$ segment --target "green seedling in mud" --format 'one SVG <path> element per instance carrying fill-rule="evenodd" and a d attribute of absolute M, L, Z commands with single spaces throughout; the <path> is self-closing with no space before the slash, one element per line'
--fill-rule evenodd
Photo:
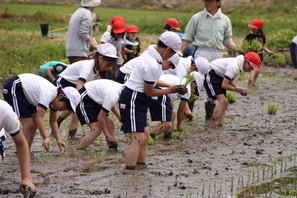
<path fill-rule="evenodd" d="M 191 102 L 197 99 L 199 97 L 193 94 L 191 94 L 189 100 Z"/>
<path fill-rule="evenodd" d="M 46 163 L 52 160 L 52 155 L 51 155 L 44 151 L 43 150 L 40 154 L 42 162 L 45 163 Z"/>
<path fill-rule="evenodd" d="M 275 115 L 277 110 L 280 109 L 274 104 L 268 104 L 267 110 L 268 108 L 268 114 L 271 115 Z"/>
<path fill-rule="evenodd" d="M 93 159 L 93 163 L 96 170 L 97 166 L 101 163 L 101 155 L 99 154 L 95 154 Z"/>
<path fill-rule="evenodd" d="M 234 103 L 235 101 L 235 97 L 236 99 L 235 93 L 231 92 L 227 92 L 226 97 L 227 95 L 227 99 L 229 103 Z"/>
<path fill-rule="evenodd" d="M 148 145 L 153 145 L 154 144 L 154 140 L 149 134 L 148 141 Z"/>

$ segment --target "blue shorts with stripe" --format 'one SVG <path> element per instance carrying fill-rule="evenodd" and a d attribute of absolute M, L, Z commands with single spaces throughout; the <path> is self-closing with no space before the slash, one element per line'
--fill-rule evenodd
<path fill-rule="evenodd" d="M 54 84 L 55 85 L 58 87 L 64 88 L 69 86 L 72 87 L 76 88 L 76 85 L 72 83 L 71 83 L 60 76 L 59 76 L 55 79 Z"/>
<path fill-rule="evenodd" d="M 122 72 L 119 70 L 117 73 L 117 75 L 115 79 L 116 82 L 123 84 L 129 79 L 130 75 L 131 74 L 126 74 Z"/>
<path fill-rule="evenodd" d="M 147 114 L 149 98 L 143 93 L 137 92 L 125 87 L 122 91 L 120 96 L 119 103 L 119 107 L 122 121 L 123 125 L 123 131 L 124 133 L 133 132 L 144 132 L 144 128 L 147 127 Z"/>
<path fill-rule="evenodd" d="M 37 112 L 37 108 L 29 103 L 23 91 L 22 84 L 18 76 L 16 76 L 11 78 L 4 84 L 3 91 L 4 100 L 10 104 L 15 112 L 19 118 L 32 118 L 31 114 L 35 114 Z"/>
<path fill-rule="evenodd" d="M 171 121 L 172 113 L 172 108 L 169 97 L 166 95 L 161 95 L 163 96 L 155 97 L 150 97 L 149 102 L 149 109 L 152 121 Z"/>
<path fill-rule="evenodd" d="M 6 138 L 5 134 L 4 136 L 1 136 L 0 139 L 0 154 L 2 157 L 3 159 L 5 157 L 5 153 L 4 149 L 5 147 L 3 143 L 3 142 Z"/>
<path fill-rule="evenodd" d="M 214 96 L 224 94 L 226 97 L 226 90 L 222 88 L 222 83 L 224 78 L 216 74 L 214 70 L 210 70 L 205 76 L 204 87 L 207 93 L 208 97 L 214 99 L 215 101 L 216 97 Z"/>
<path fill-rule="evenodd" d="M 81 125 L 97 122 L 98 120 L 97 118 L 102 108 L 102 105 L 99 104 L 92 100 L 87 94 L 87 92 L 85 88 L 84 87 L 78 91 L 80 93 L 82 98 L 80 103 L 79 104 L 76 109 L 76 114 L 78 117 L 80 121 Z"/>

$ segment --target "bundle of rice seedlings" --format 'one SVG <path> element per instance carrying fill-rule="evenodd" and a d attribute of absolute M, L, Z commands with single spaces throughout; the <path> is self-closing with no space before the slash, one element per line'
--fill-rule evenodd
<path fill-rule="evenodd" d="M 261 42 L 256 40 L 248 41 L 250 40 L 244 40 L 242 43 L 241 47 L 237 47 L 239 52 L 243 54 L 250 52 L 259 52 L 261 50 L 262 46 Z"/>
<path fill-rule="evenodd" d="M 265 58 L 265 62 L 273 63 L 274 64 L 278 64 L 285 65 L 286 63 L 286 59 L 284 55 L 279 53 L 276 53 L 270 56 L 266 57 Z"/>
<path fill-rule="evenodd" d="M 227 92 L 226 96 L 229 103 L 234 103 L 235 101 L 235 94 L 232 92 Z"/>
<path fill-rule="evenodd" d="M 276 112 L 279 108 L 274 104 L 268 104 L 268 113 L 269 115 L 273 115 L 277 113 Z"/>

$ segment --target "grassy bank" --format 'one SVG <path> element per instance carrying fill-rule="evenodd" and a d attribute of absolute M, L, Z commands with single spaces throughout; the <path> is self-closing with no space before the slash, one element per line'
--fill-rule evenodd
<path fill-rule="evenodd" d="M 10 4 L 0 3 L 0 15 L 6 14 L 7 18 L 0 18 L 0 32 L 1 36 L 0 41 L 0 62 L 2 66 L 0 72 L 2 80 L 19 73 L 30 72 L 36 73 L 39 65 L 52 60 L 65 60 L 65 41 L 68 23 L 70 16 L 78 7 L 66 5 L 45 5 L 23 4 Z M 267 38 L 267 47 L 273 50 L 288 46 L 293 36 L 297 34 L 296 18 L 294 12 L 295 6 L 288 10 L 288 5 L 281 7 L 276 11 L 275 6 L 267 8 L 250 7 L 234 8 L 230 7 L 224 8 L 232 22 L 234 38 L 242 38 L 249 33 L 248 25 L 252 19 L 259 18 L 265 21 L 264 31 Z M 164 23 L 167 18 L 173 17 L 179 20 L 182 31 L 194 13 L 194 12 L 161 11 L 151 10 L 137 10 L 106 8 L 99 7 L 94 10 L 99 20 L 99 32 L 94 32 L 95 38 L 99 41 L 101 35 L 105 30 L 112 16 L 117 15 L 123 16 L 127 25 L 133 24 L 138 26 L 140 30 L 140 36 L 144 37 L 143 48 L 150 44 L 156 42 L 156 35 L 162 34 Z M 40 24 L 49 23 L 49 30 L 54 32 L 55 40 L 45 39 L 41 37 Z M 152 37 L 145 37 L 148 35 L 155 35 Z M 59 32 L 54 30 L 61 29 Z"/>

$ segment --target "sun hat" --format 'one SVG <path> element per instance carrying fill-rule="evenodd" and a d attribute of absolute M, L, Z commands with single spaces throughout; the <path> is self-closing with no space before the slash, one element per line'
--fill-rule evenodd
<path fill-rule="evenodd" d="M 166 24 L 173 28 L 177 30 L 181 30 L 179 27 L 179 22 L 174 18 L 169 18 L 166 20 Z"/>
<path fill-rule="evenodd" d="M 116 49 L 113 45 L 109 43 L 104 43 L 106 44 L 102 44 L 98 45 L 97 50 L 97 52 L 103 56 L 104 56 L 117 59 L 118 58 L 120 58 L 115 54 L 117 54 Z"/>
<path fill-rule="evenodd" d="M 175 54 L 167 60 L 171 61 L 174 66 L 175 66 L 176 68 L 179 63 L 180 58 L 178 54 Z"/>
<path fill-rule="evenodd" d="M 78 90 L 73 87 L 66 87 L 62 89 L 63 92 L 66 97 L 69 101 L 70 102 L 71 110 L 68 106 L 68 109 L 75 112 L 76 110 L 77 105 L 80 103 L 80 98 L 81 98 L 79 93 Z"/>
<path fill-rule="evenodd" d="M 126 29 L 125 23 L 123 21 L 117 20 L 118 21 L 114 21 L 114 23 L 112 25 L 112 31 L 117 34 L 122 33 L 124 33 Z"/>
<path fill-rule="evenodd" d="M 249 52 L 245 54 L 244 57 L 250 64 L 254 69 L 259 71 L 260 69 L 259 65 L 261 64 L 261 60 L 259 55 L 257 53 L 253 52 Z"/>
<path fill-rule="evenodd" d="M 83 7 L 96 7 L 100 5 L 101 1 L 102 0 L 82 0 L 80 6 Z"/>
<path fill-rule="evenodd" d="M 120 16 L 116 16 L 118 15 L 114 16 L 111 18 L 111 24 L 112 24 L 116 21 L 120 21 L 124 22 L 124 18 Z"/>
<path fill-rule="evenodd" d="M 201 57 L 197 57 L 195 60 L 196 67 L 198 71 L 199 72 L 203 75 L 205 75 L 210 69 L 209 65 L 209 61 L 205 58 Z"/>
<path fill-rule="evenodd" d="M 249 27 L 259 29 L 263 27 L 264 26 L 264 22 L 261 20 L 259 19 L 255 19 L 251 22 L 252 23 L 248 25 Z"/>
<path fill-rule="evenodd" d="M 132 33 L 136 33 L 139 32 L 137 26 L 133 25 L 131 25 L 127 27 L 126 31 L 128 34 L 128 32 Z"/>
<path fill-rule="evenodd" d="M 182 56 L 182 53 L 180 52 L 181 44 L 181 38 L 175 33 L 171 31 L 167 31 L 163 33 L 162 33 L 159 38 L 160 41 L 164 43 L 167 47 L 171 47 L 178 55 Z"/>

